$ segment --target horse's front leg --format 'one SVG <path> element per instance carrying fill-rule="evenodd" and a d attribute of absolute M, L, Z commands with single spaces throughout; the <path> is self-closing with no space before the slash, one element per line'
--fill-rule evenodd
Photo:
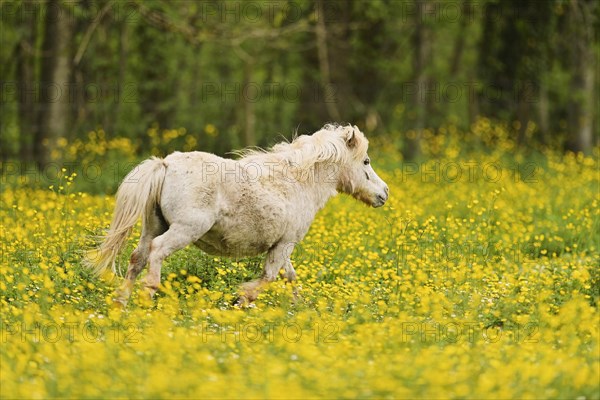
<path fill-rule="evenodd" d="M 284 267 L 284 278 L 291 283 L 295 282 L 297 277 L 296 272 L 291 263 L 292 262 L 288 260 Z M 297 285 L 293 285 L 293 298 L 295 303 L 299 298 L 299 291 L 298 293 L 299 288 Z"/>
<path fill-rule="evenodd" d="M 297 277 L 296 272 L 290 260 L 288 259 L 284 266 L 284 278 L 290 282 L 294 282 L 295 281 Z"/>
<path fill-rule="evenodd" d="M 263 275 L 258 279 L 242 284 L 239 291 L 239 297 L 235 303 L 238 305 L 244 305 L 254 301 L 265 286 L 276 279 L 281 268 L 284 268 L 284 277 L 288 280 L 293 281 L 297 277 L 290 261 L 290 257 L 294 247 L 294 243 L 279 243 L 270 249 L 265 260 Z"/>

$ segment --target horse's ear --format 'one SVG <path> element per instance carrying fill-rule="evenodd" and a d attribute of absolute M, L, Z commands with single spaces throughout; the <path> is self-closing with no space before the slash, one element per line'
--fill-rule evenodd
<path fill-rule="evenodd" d="M 355 128 L 349 127 L 346 141 L 348 148 L 352 148 L 356 147 L 358 139 L 357 138 L 355 132 Z"/>

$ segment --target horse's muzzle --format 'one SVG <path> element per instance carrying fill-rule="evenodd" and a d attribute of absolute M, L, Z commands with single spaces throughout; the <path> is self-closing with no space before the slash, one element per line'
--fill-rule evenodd
<path fill-rule="evenodd" d="M 375 200 L 372 205 L 375 209 L 376 208 L 383 206 L 389 197 L 389 188 L 386 186 L 384 190 L 384 193 L 375 195 Z"/>
<path fill-rule="evenodd" d="M 383 206 L 387 200 L 388 196 L 377 195 L 373 204 L 371 205 L 375 208 L 377 208 Z"/>

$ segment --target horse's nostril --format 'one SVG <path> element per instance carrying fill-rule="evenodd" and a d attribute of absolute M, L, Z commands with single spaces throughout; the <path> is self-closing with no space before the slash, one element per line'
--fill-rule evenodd
<path fill-rule="evenodd" d="M 388 194 L 389 196 L 389 187 L 387 186 L 386 185 L 384 190 L 387 196 Z"/>

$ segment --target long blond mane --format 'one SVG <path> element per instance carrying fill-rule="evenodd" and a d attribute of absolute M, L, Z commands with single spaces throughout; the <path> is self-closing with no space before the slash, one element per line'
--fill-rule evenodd
<path fill-rule="evenodd" d="M 275 165 L 292 166 L 297 174 L 297 178 L 301 180 L 313 174 L 317 164 L 330 164 L 343 165 L 355 160 L 362 159 L 367 155 L 368 141 L 362 132 L 356 126 L 346 125 L 328 124 L 311 135 L 302 135 L 295 138 L 290 142 L 285 142 L 277 144 L 268 150 L 252 148 L 240 151 L 235 154 L 242 156 L 239 162 L 269 162 Z"/>

